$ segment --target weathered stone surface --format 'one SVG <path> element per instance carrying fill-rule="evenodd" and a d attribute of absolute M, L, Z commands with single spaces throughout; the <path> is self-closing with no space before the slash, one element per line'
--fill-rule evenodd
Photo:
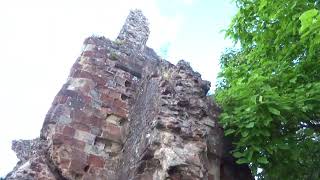
<path fill-rule="evenodd" d="M 181 60 L 176 66 L 158 57 L 154 51 L 146 46 L 149 33 L 148 23 L 146 19 L 138 9 L 130 13 L 118 37 L 114 42 L 102 37 L 90 37 L 85 40 L 83 51 L 73 66 L 68 79 L 56 96 L 45 118 L 39 139 L 28 141 L 14 141 L 12 147 L 16 152 L 20 161 L 12 172 L 5 178 L 10 179 L 82 179 L 134 180 L 138 179 L 147 180 L 163 180 L 168 179 L 177 180 L 200 179 L 215 180 L 252 179 L 248 166 L 237 166 L 235 161 L 227 152 L 229 145 L 224 144 L 223 131 L 217 121 L 218 109 L 212 101 L 206 95 L 211 83 L 201 79 L 201 75 L 193 71 L 188 62 Z"/>

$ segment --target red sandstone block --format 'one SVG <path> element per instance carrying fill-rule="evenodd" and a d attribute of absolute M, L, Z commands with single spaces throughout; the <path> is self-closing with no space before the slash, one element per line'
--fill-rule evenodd
<path fill-rule="evenodd" d="M 88 160 L 88 162 L 90 166 L 103 168 L 105 163 L 105 160 L 101 157 L 94 155 L 90 154 Z"/>
<path fill-rule="evenodd" d="M 82 151 L 78 151 L 80 150 L 73 149 L 71 153 L 71 162 L 69 168 L 70 169 L 75 172 L 78 173 L 85 173 L 87 166 L 88 168 L 87 155 Z"/>
<path fill-rule="evenodd" d="M 83 150 L 85 147 L 85 142 L 72 138 L 71 137 L 70 144 L 71 146 L 76 148 L 79 149 Z"/>
<path fill-rule="evenodd" d="M 95 83 L 97 83 L 97 85 L 105 85 L 107 83 L 106 79 L 102 77 L 102 74 L 101 76 L 97 75 L 92 75 L 92 78 Z"/>
<path fill-rule="evenodd" d="M 113 102 L 114 101 L 114 97 L 113 97 L 108 94 L 104 94 L 106 93 L 102 94 L 101 95 L 101 101 L 102 99 L 103 103 L 107 103 L 111 105 Z"/>
<path fill-rule="evenodd" d="M 71 117 L 75 123 L 76 122 L 82 124 L 84 124 L 90 127 L 90 126 L 97 127 L 101 127 L 101 122 L 102 124 L 103 119 L 98 117 L 93 114 L 95 113 L 89 112 L 84 112 L 80 110 L 76 109 L 74 109 L 71 113 Z M 85 129 L 83 130 L 88 132 L 91 130 L 89 129 Z"/>
<path fill-rule="evenodd" d="M 118 90 L 115 90 L 109 89 L 108 93 L 111 97 L 116 98 L 120 98 L 121 94 L 118 92 L 121 90 L 116 91 Z"/>
<path fill-rule="evenodd" d="M 91 126 L 92 127 L 101 127 L 103 119 L 97 117 L 93 115 L 94 116 L 88 117 L 85 121 L 85 123 Z"/>
<path fill-rule="evenodd" d="M 128 117 L 128 110 L 124 109 L 125 108 L 117 107 L 113 106 L 112 109 L 113 114 L 114 114 L 121 117 L 126 118 Z"/>
<path fill-rule="evenodd" d="M 83 131 L 88 132 L 90 132 L 90 127 L 87 125 L 83 123 L 77 122 L 72 122 L 71 125 L 74 129 Z"/>
<path fill-rule="evenodd" d="M 71 137 L 73 137 L 75 133 L 75 129 L 68 126 L 64 126 L 63 131 L 63 135 Z"/>
<path fill-rule="evenodd" d="M 115 99 L 113 105 L 120 108 L 127 108 L 127 102 L 123 101 L 119 99 Z"/>
<path fill-rule="evenodd" d="M 54 134 L 52 138 L 53 145 L 57 145 L 59 146 L 65 144 L 65 145 L 69 145 L 75 148 L 83 150 L 85 146 L 85 142 L 81 141 L 78 140 L 68 136 L 65 136 L 61 134 Z"/>
<path fill-rule="evenodd" d="M 65 169 L 69 168 L 70 162 L 72 162 L 68 159 L 64 159 L 62 158 L 59 163 L 59 167 L 63 169 Z"/>

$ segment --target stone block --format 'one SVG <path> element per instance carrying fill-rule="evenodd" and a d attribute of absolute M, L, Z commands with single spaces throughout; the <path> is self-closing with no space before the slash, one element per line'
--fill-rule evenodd
<path fill-rule="evenodd" d="M 72 160 L 66 159 L 60 159 L 59 166 L 60 168 L 64 169 L 68 169 L 70 165 L 71 161 Z"/>
<path fill-rule="evenodd" d="M 60 146 L 66 144 L 64 145 L 69 145 L 75 148 L 80 149 L 84 149 L 85 145 L 85 142 L 80 140 L 74 139 L 73 137 L 65 136 L 61 134 L 54 134 L 52 137 L 52 141 L 53 145 Z"/>
<path fill-rule="evenodd" d="M 88 120 L 87 118 L 85 122 L 92 127 L 100 128 L 102 125 L 103 119 L 95 116 L 92 116 L 88 118 Z"/>
<path fill-rule="evenodd" d="M 75 129 L 71 127 L 67 126 L 64 126 L 63 131 L 64 132 L 62 132 L 64 136 L 66 136 L 73 137 L 75 134 Z"/>
<path fill-rule="evenodd" d="M 97 156 L 92 154 L 90 154 L 88 158 L 88 163 L 90 166 L 103 168 L 105 163 L 105 161 L 101 156 Z"/>
<path fill-rule="evenodd" d="M 113 105 L 114 107 L 123 108 L 127 108 L 127 102 L 119 99 L 115 99 Z"/>
<path fill-rule="evenodd" d="M 87 156 L 84 152 L 77 150 L 73 149 L 71 157 L 72 157 L 70 167 L 68 168 L 74 172 L 81 174 L 85 172 L 88 165 Z"/>
<path fill-rule="evenodd" d="M 109 115 L 108 117 L 107 115 L 106 122 L 108 123 L 115 124 L 113 125 L 118 125 L 119 126 L 121 122 L 121 120 L 124 118 L 114 115 Z"/>
<path fill-rule="evenodd" d="M 127 118 L 128 116 L 128 110 L 120 107 L 116 107 L 114 106 L 111 108 L 113 113 L 114 114 L 120 117 Z"/>
<path fill-rule="evenodd" d="M 96 145 L 90 145 L 86 144 L 84 149 L 84 153 L 85 152 L 88 154 L 93 154 L 99 156 L 108 157 L 108 155 L 106 151 L 104 150 L 104 146 Z"/>
<path fill-rule="evenodd" d="M 114 99 L 114 97 L 112 96 L 110 96 L 110 94 L 102 93 L 101 95 L 101 99 L 103 104 L 108 104 L 106 105 L 110 107 L 113 103 Z"/>
<path fill-rule="evenodd" d="M 113 125 L 109 123 L 107 123 L 103 126 L 103 130 L 102 137 L 112 140 L 113 140 L 117 142 L 121 142 L 122 136 L 120 127 Z"/>
<path fill-rule="evenodd" d="M 91 128 L 86 124 L 83 122 L 74 122 L 70 123 L 70 124 L 74 129 L 83 131 L 88 132 L 90 132 Z"/>
<path fill-rule="evenodd" d="M 86 144 L 90 144 L 90 145 L 94 144 L 95 138 L 96 136 L 92 134 L 85 131 L 76 130 L 75 133 L 74 138 L 81 141 L 85 142 Z"/>

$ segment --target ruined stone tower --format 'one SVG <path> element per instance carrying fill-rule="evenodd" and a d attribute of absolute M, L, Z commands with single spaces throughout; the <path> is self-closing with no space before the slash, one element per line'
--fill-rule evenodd
<path fill-rule="evenodd" d="M 210 87 L 210 83 L 201 79 L 200 74 L 193 71 L 189 64 L 183 60 L 174 65 L 156 55 L 154 51 L 145 45 L 150 31 L 146 19 L 139 10 L 131 11 L 119 35 L 115 41 L 111 41 L 103 37 L 90 37 L 85 40 L 83 51 L 73 66 L 68 79 L 56 96 L 49 111 L 46 116 L 41 133 L 40 138 L 33 140 L 26 140 L 14 141 L 12 147 L 16 152 L 20 161 L 12 172 L 5 179 L 80 180 L 106 179 L 111 180 L 193 180 L 197 179 L 212 180 L 252 179 L 248 166 L 239 166 L 234 164 L 234 159 L 228 155 L 223 138 L 223 131 L 217 122 L 218 109 L 206 95 Z"/>

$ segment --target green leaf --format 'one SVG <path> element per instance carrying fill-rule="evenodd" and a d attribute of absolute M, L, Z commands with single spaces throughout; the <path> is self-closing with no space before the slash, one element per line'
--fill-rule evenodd
<path fill-rule="evenodd" d="M 243 157 L 243 154 L 239 152 L 235 152 L 234 154 L 233 152 L 233 156 L 237 158 Z"/>
<path fill-rule="evenodd" d="M 313 18 L 317 15 L 319 11 L 315 9 L 312 9 L 305 11 L 299 18 L 301 22 L 301 27 L 299 31 L 300 31 L 300 33 L 304 32 L 305 30 L 311 26 L 313 22 Z"/>
<path fill-rule="evenodd" d="M 248 160 L 244 158 L 240 158 L 242 159 L 238 159 L 236 162 L 236 163 L 241 164 L 249 163 L 248 162 Z"/>
<path fill-rule="evenodd" d="M 266 159 L 268 158 L 263 157 L 259 157 L 257 161 L 262 164 L 266 164 L 270 162 Z"/>
<path fill-rule="evenodd" d="M 288 82 L 292 83 L 296 83 L 297 77 L 295 77 L 289 80 L 291 81 Z"/>
<path fill-rule="evenodd" d="M 225 132 L 225 134 L 226 136 L 231 134 L 235 132 L 235 130 L 233 129 L 227 129 Z"/>
<path fill-rule="evenodd" d="M 266 0 L 261 0 L 259 7 L 260 12 L 267 4 L 269 2 Z"/>
<path fill-rule="evenodd" d="M 246 124 L 246 128 L 253 128 L 255 123 L 254 122 L 250 122 L 247 126 Z"/>
<path fill-rule="evenodd" d="M 250 150 L 246 155 L 247 160 L 250 161 L 252 160 L 253 152 L 253 150 Z"/>
<path fill-rule="evenodd" d="M 256 101 L 257 95 L 255 95 L 251 97 L 250 99 L 255 105 L 256 103 Z"/>
<path fill-rule="evenodd" d="M 314 9 L 311 9 L 306 11 L 298 18 L 302 21 L 306 21 L 315 16 L 318 14 L 318 10 Z"/>
<path fill-rule="evenodd" d="M 244 137 L 247 137 L 249 133 L 248 131 L 244 131 L 242 133 L 241 131 L 241 135 Z"/>
<path fill-rule="evenodd" d="M 269 112 L 275 115 L 280 116 L 280 111 L 272 107 L 268 107 Z"/>

